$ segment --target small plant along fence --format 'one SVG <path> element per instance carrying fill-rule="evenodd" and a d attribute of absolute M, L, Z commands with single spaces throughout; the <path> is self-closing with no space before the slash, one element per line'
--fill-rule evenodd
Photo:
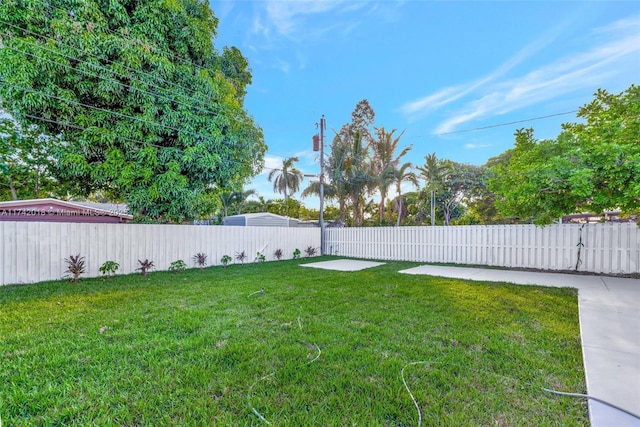
<path fill-rule="evenodd" d="M 597 224 L 556 224 L 543 227 L 532 225 L 453 226 L 449 227 L 396 227 L 328 229 L 325 236 L 325 253 L 343 256 L 370 259 L 465 264 L 553 270 L 574 270 L 597 273 L 618 274 L 640 273 L 640 229 L 635 223 L 601 223 Z"/>
<path fill-rule="evenodd" d="M 232 257 L 230 263 L 242 263 L 234 258 L 237 253 L 246 253 L 243 263 L 254 262 L 255 254 L 261 253 L 266 261 L 278 260 L 274 253 L 279 252 L 281 259 L 292 259 L 294 251 L 313 246 L 320 247 L 320 232 L 317 228 L 206 226 L 175 225 L 110 224 L 47 223 L 2 221 L 0 225 L 0 285 L 19 283 L 28 283 L 74 277 L 69 271 L 69 256 L 81 256 L 84 262 L 79 278 L 103 276 L 108 273 L 123 274 L 142 272 L 141 265 L 145 260 L 152 264 L 145 272 L 168 270 L 179 272 L 183 267 L 195 268 L 220 264 L 225 255 Z"/>
<path fill-rule="evenodd" d="M 0 222 L 0 285 L 61 279 L 69 274 L 65 258 L 80 255 L 85 261 L 84 270 L 80 277 L 93 277 L 108 273 L 99 269 L 108 261 L 118 266 L 112 273 L 125 274 L 139 272 L 139 260 L 151 260 L 154 264 L 152 271 L 167 270 L 178 260 L 187 260 L 187 267 L 253 262 L 296 258 L 319 255 L 320 233 L 319 228 L 304 228 L 162 225 Z M 357 228 L 327 229 L 324 242 L 325 254 L 370 259 L 452 263 L 553 270 L 574 270 L 599 273 L 620 274 L 640 273 L 640 227 L 631 223 L 580 224 L 551 225 L 543 227 L 528 225 Z M 237 256 L 243 252 L 246 256 L 239 260 Z"/>

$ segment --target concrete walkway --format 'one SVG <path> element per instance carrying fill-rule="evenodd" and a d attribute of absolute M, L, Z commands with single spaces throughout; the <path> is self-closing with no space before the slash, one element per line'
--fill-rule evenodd
<path fill-rule="evenodd" d="M 481 281 L 496 281 L 527 285 L 539 285 L 555 287 L 570 287 L 578 289 L 579 309 L 583 354 L 588 394 L 613 404 L 635 414 L 640 415 L 640 280 L 598 276 L 592 276 L 552 273 L 437 266 L 427 265 L 400 271 L 409 274 L 421 274 Z M 589 398 L 590 419 L 593 427 L 640 427 L 640 419 Z"/>

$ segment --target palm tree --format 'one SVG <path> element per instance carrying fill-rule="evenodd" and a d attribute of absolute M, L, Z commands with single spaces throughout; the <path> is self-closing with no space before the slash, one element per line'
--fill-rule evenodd
<path fill-rule="evenodd" d="M 345 223 L 346 217 L 347 200 L 349 197 L 348 189 L 345 181 L 343 178 L 343 170 L 345 158 L 348 156 L 348 148 L 340 134 L 336 134 L 331 145 L 331 152 L 327 162 L 325 170 L 327 171 L 328 178 L 325 182 L 325 197 L 328 184 L 333 188 L 334 198 L 338 201 L 339 209 L 339 218 L 340 222 Z"/>
<path fill-rule="evenodd" d="M 358 131 L 353 134 L 348 134 L 344 136 L 336 135 L 332 144 L 332 159 L 330 159 L 330 179 L 334 183 L 349 197 L 353 207 L 355 225 L 360 226 L 363 220 L 362 207 L 363 205 L 362 200 L 365 192 L 375 180 L 370 169 L 368 148 L 363 143 L 362 136 Z"/>
<path fill-rule="evenodd" d="M 248 198 L 252 195 L 256 195 L 256 190 L 252 189 L 244 191 L 228 191 L 222 192 L 219 196 L 220 201 L 222 206 L 222 213 L 223 217 L 228 216 L 229 212 L 235 209 L 237 212 L 237 214 L 241 214 L 242 210 L 245 206 Z"/>
<path fill-rule="evenodd" d="M 294 167 L 294 163 L 299 161 L 299 157 L 292 157 L 283 159 L 282 168 L 278 169 L 274 169 L 269 173 L 268 178 L 269 181 L 274 181 L 273 191 L 284 194 L 284 202 L 286 207 L 289 189 L 292 194 L 298 191 L 300 184 L 303 179 L 303 175 L 301 171 Z"/>
<path fill-rule="evenodd" d="M 320 193 L 320 181 L 311 181 L 301 194 L 301 198 L 306 198 L 312 196 L 319 197 Z M 336 190 L 333 184 L 325 182 L 323 184 L 323 191 L 325 200 L 335 200 L 337 196 L 336 195 Z"/>
<path fill-rule="evenodd" d="M 311 181 L 301 194 L 301 198 L 305 198 L 313 196 L 320 197 L 320 181 Z M 337 192 L 335 186 L 331 183 L 323 182 L 323 190 L 324 200 L 338 200 Z"/>
<path fill-rule="evenodd" d="M 228 216 L 228 212 L 231 208 L 235 199 L 235 195 L 236 193 L 232 191 L 225 191 L 220 194 L 219 197 L 222 207 L 222 216 L 223 218 L 227 216 Z"/>
<path fill-rule="evenodd" d="M 447 163 L 439 160 L 434 152 L 433 153 L 425 156 L 425 164 L 421 167 L 417 167 L 427 184 L 427 188 L 430 192 L 431 221 L 431 225 L 435 226 L 435 212 L 436 198 L 435 196 L 441 185 L 443 179 L 449 171 L 449 167 Z"/>
<path fill-rule="evenodd" d="M 243 209 L 246 205 L 247 200 L 250 196 L 258 194 L 257 193 L 255 189 L 250 189 L 245 191 L 235 192 L 235 200 L 234 200 L 237 210 L 237 214 L 241 214 Z"/>
<path fill-rule="evenodd" d="M 394 182 L 393 170 L 399 163 L 401 158 L 411 150 L 411 146 L 404 148 L 398 156 L 395 155 L 400 139 L 404 133 L 404 131 L 394 139 L 395 128 L 388 133 L 383 126 L 380 128 L 375 128 L 376 134 L 376 138 L 372 140 L 371 147 L 373 151 L 372 166 L 372 170 L 377 179 L 377 187 L 380 194 L 379 221 L 381 224 L 384 220 L 385 206 L 385 202 L 389 189 Z"/>
<path fill-rule="evenodd" d="M 396 188 L 398 194 L 397 198 L 398 204 L 398 214 L 396 226 L 400 226 L 402 218 L 403 206 L 403 202 L 401 188 L 402 183 L 407 182 L 411 183 L 416 186 L 418 185 L 417 177 L 413 171 L 411 171 L 412 165 L 409 161 L 398 168 L 395 168 L 394 176 L 394 180 Z"/>

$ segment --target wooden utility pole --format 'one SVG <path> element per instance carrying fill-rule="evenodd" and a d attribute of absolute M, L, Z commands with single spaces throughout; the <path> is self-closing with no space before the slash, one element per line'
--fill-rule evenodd
<path fill-rule="evenodd" d="M 319 187 L 319 195 L 320 199 L 319 210 L 319 223 L 321 230 L 321 254 L 325 256 L 325 228 L 323 211 L 324 205 L 324 132 L 326 129 L 326 122 L 323 114 L 320 121 L 320 122 L 316 124 L 316 129 L 319 125 L 320 130 L 319 135 L 317 134 L 313 136 L 313 151 L 320 151 L 320 164 Z"/>
<path fill-rule="evenodd" d="M 319 219 L 321 231 L 321 255 L 325 255 L 325 227 L 323 215 L 324 199 L 324 131 L 326 128 L 326 124 L 324 115 L 322 115 L 320 123 L 320 178 L 319 176 L 320 189 Z"/>

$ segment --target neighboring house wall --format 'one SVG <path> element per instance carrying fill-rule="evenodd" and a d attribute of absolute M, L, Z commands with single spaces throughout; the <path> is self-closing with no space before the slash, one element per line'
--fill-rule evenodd
<path fill-rule="evenodd" d="M 243 214 L 228 216 L 223 219 L 223 224 L 231 226 L 254 226 L 277 227 L 296 227 L 300 226 L 300 220 L 274 214 L 270 213 L 250 213 L 248 214 Z"/>
<path fill-rule="evenodd" d="M 233 216 L 231 217 L 225 217 L 223 220 L 223 225 L 228 226 L 245 226 L 246 224 L 246 218 L 243 216 Z"/>
<path fill-rule="evenodd" d="M 603 223 L 599 224 L 556 224 L 543 227 L 532 225 L 455 226 L 447 227 L 386 227 L 327 229 L 325 236 L 325 253 L 343 256 L 370 259 L 462 264 L 541 269 L 546 270 L 575 270 L 577 264 L 579 271 L 611 274 L 640 273 L 640 228 L 634 223 Z"/>
<path fill-rule="evenodd" d="M 287 218 L 274 215 L 259 215 L 255 216 L 246 216 L 246 226 L 256 226 L 279 227 L 287 227 L 289 222 Z"/>
<path fill-rule="evenodd" d="M 111 260 L 121 264 L 117 274 L 133 273 L 139 266 L 138 260 L 148 259 L 154 262 L 156 270 L 167 270 L 171 262 L 181 259 L 189 266 L 193 266 L 192 257 L 200 251 L 208 256 L 208 265 L 219 265 L 223 255 L 228 255 L 235 259 L 235 254 L 244 251 L 248 257 L 246 262 L 253 262 L 258 251 L 263 253 L 268 261 L 274 260 L 273 254 L 276 249 L 282 249 L 285 259 L 291 259 L 295 249 L 303 250 L 309 246 L 320 247 L 320 229 L 276 227 L 241 227 L 174 225 L 112 224 L 57 223 L 0 221 L 0 285 L 15 283 L 28 283 L 61 279 L 66 269 L 64 258 L 79 254 L 86 259 L 86 273 L 82 277 L 100 276 L 99 267 L 106 261 Z"/>

